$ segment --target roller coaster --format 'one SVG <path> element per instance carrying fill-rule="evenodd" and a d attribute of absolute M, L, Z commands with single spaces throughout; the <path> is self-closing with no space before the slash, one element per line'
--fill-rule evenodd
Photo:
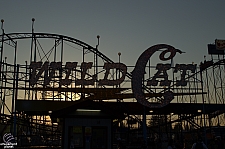
<path fill-rule="evenodd" d="M 126 66 L 120 62 L 121 53 L 118 53 L 119 61 L 114 61 L 98 50 L 100 36 L 97 36 L 97 46 L 91 46 L 75 38 L 62 35 L 46 33 L 36 33 L 33 27 L 34 19 L 32 19 L 32 33 L 5 33 L 2 20 L 2 33 L 0 36 L 1 49 L 0 54 L 0 96 L 1 102 L 0 129 L 1 143 L 6 143 L 3 136 L 10 133 L 14 138 L 17 148 L 62 148 L 63 138 L 63 119 L 60 115 L 71 113 L 76 106 L 76 110 L 88 104 L 96 104 L 107 111 L 107 108 L 114 109 L 112 123 L 112 149 L 118 138 L 121 138 L 128 148 L 136 148 L 143 139 L 149 148 L 156 149 L 164 148 L 169 139 L 173 139 L 189 148 L 197 137 L 201 136 L 209 148 L 214 148 L 210 145 L 219 137 L 223 139 L 225 132 L 225 105 L 224 101 L 225 87 L 225 64 L 224 53 L 216 54 L 210 54 L 211 59 L 207 60 L 205 59 L 199 64 L 178 64 L 174 66 L 171 62 L 167 62 L 173 58 L 165 58 L 165 53 L 170 52 L 172 56 L 171 46 L 159 45 L 153 46 L 149 49 L 159 48 L 153 52 L 160 53 L 159 56 L 168 63 L 155 66 L 152 65 L 151 56 L 146 57 L 145 62 L 139 60 L 135 66 L 124 67 Z M 166 93 L 171 93 L 171 97 L 166 101 Z M 143 64 L 141 69 L 136 68 L 139 63 Z M 142 74 L 134 79 L 135 72 L 137 75 Z M 182 54 L 180 50 L 175 52 Z M 155 70 L 160 70 L 158 74 Z M 187 69 L 191 67 L 195 69 Z M 170 72 L 165 72 L 170 69 Z"/>

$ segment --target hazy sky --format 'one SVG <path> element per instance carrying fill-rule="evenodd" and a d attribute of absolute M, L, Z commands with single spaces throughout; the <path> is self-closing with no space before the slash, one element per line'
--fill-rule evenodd
<path fill-rule="evenodd" d="M 89 44 L 95 46 L 97 42 L 96 36 L 101 35 L 99 50 L 114 61 L 118 60 L 118 52 L 122 52 L 121 61 L 128 65 L 134 65 L 142 52 L 151 46 L 161 43 L 169 44 L 185 52 L 185 54 L 177 56 L 179 63 L 189 63 L 193 62 L 198 63 L 203 60 L 203 56 L 207 54 L 207 44 L 213 43 L 215 39 L 225 39 L 225 0 L 190 0 L 186 1 L 182 0 L 147 0 L 143 1 L 133 0 L 68 0 L 21 0 L 19 1 L 7 0 L 0 2 L 0 19 L 5 19 L 4 28 L 6 33 L 23 32 L 31 32 L 31 19 L 35 17 L 35 32 L 55 33 L 73 37 Z"/>

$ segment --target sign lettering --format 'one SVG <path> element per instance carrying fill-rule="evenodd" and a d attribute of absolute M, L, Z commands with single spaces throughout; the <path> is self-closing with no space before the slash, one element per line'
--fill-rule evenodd
<path fill-rule="evenodd" d="M 32 71 L 30 81 L 30 85 L 36 85 L 38 81 L 42 74 L 44 73 L 44 85 L 49 85 L 49 84 L 51 80 L 54 76 L 56 70 L 62 71 L 63 70 L 61 69 L 66 70 L 66 75 L 64 79 L 60 79 L 60 84 L 63 85 L 70 85 L 72 82 L 72 80 L 68 78 L 73 70 L 74 72 L 77 66 L 77 62 L 67 62 L 64 69 L 63 67 L 62 69 L 62 63 L 60 62 L 51 62 L 49 66 L 49 62 L 45 62 L 42 66 L 42 62 L 33 62 L 29 65 Z M 125 64 L 121 63 L 105 63 L 103 69 L 107 70 L 106 71 L 104 77 L 104 78 L 99 80 L 99 85 L 105 85 L 112 86 L 121 84 L 124 80 L 127 72 L 127 67 Z M 75 84 L 76 86 L 81 85 L 85 86 L 88 85 L 93 85 L 96 80 L 96 75 L 92 75 L 92 79 L 85 79 L 88 69 L 92 69 L 92 62 L 82 62 L 81 65 L 80 69 L 82 70 L 81 73 L 81 79 L 77 79 L 75 80 Z M 109 76 L 110 69 L 119 69 L 121 73 L 122 71 L 122 76 L 116 80 L 112 80 L 108 79 L 108 74 Z"/>
<path fill-rule="evenodd" d="M 61 62 L 46 62 L 43 65 L 42 62 L 32 62 L 30 65 L 31 72 L 30 83 L 32 86 L 38 83 L 39 80 L 42 76 L 42 80 L 45 86 L 50 84 L 50 83 L 57 71 L 59 71 L 59 83 L 62 85 L 69 85 L 72 83 L 72 79 L 69 77 L 74 77 L 75 79 L 74 81 L 76 86 L 81 85 L 81 86 L 94 85 L 96 81 L 97 75 L 95 74 L 87 78 L 91 79 L 86 79 L 89 69 L 92 69 L 93 62 L 82 62 L 80 67 L 81 71 L 81 75 L 80 79 L 77 79 L 76 76 L 72 76 L 72 72 L 76 70 L 77 62 L 66 62 L 64 69 Z M 146 67 L 146 65 L 150 58 L 154 53 L 158 51 L 162 51 L 159 57 L 160 60 L 165 61 L 172 59 L 178 53 L 182 53 L 180 50 L 176 49 L 172 46 L 165 44 L 159 44 L 149 48 L 141 54 L 137 61 L 134 69 L 132 73 L 132 79 L 131 81 L 133 94 L 137 101 L 146 106 L 151 107 L 161 107 L 167 105 L 174 97 L 172 91 L 169 90 L 169 88 L 165 91 L 163 96 L 164 98 L 161 103 L 153 105 L 149 103 L 146 99 L 142 90 L 142 85 Z M 120 85 L 125 79 L 127 71 L 127 66 L 122 63 L 104 63 L 103 69 L 105 70 L 105 74 L 103 78 L 98 80 L 98 85 L 102 86 L 105 85 L 111 86 Z M 171 68 L 171 64 L 164 64 L 160 63 L 155 66 L 157 71 L 151 79 L 147 81 L 147 86 L 170 86 L 172 81 L 168 77 L 168 72 Z M 173 73 L 177 73 L 180 72 L 180 80 L 176 80 L 176 86 L 186 86 L 187 82 L 185 78 L 189 70 L 193 74 L 196 70 L 196 64 L 176 64 L 173 70 Z M 117 69 L 122 74 L 120 78 L 113 79 L 109 79 L 110 70 Z M 44 73 L 44 76 L 41 75 Z"/>

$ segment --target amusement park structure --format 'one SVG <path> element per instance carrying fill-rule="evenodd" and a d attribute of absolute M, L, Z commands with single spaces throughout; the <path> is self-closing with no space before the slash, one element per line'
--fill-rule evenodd
<path fill-rule="evenodd" d="M 154 149 L 164 148 L 167 144 L 168 140 L 172 139 L 189 148 L 198 137 L 202 137 L 209 148 L 212 142 L 219 137 L 223 140 L 225 132 L 225 101 L 224 97 L 225 91 L 225 66 L 224 51 L 218 48 L 216 44 L 208 44 L 208 53 L 212 57 L 208 60 L 204 59 L 200 64 L 172 64 L 173 56 L 184 53 L 170 45 L 162 44 L 152 46 L 141 54 L 137 61 L 135 66 L 127 66 L 120 61 L 121 53 L 118 53 L 119 61 L 114 61 L 98 50 L 100 36 L 97 36 L 97 46 L 92 46 L 74 38 L 62 35 L 46 33 L 35 33 L 34 28 L 35 19 L 32 19 L 32 33 L 5 33 L 3 25 L 5 20 L 1 20 L 2 33 L 0 37 L 0 100 L 1 104 L 0 127 L 1 145 L 7 146 L 10 142 L 14 148 L 65 148 L 106 149 L 115 148 L 119 138 L 127 148 L 139 148 L 144 145 Z M 160 63 L 153 65 L 151 59 L 152 54 L 159 56 Z M 170 55 L 165 57 L 166 53 Z"/>

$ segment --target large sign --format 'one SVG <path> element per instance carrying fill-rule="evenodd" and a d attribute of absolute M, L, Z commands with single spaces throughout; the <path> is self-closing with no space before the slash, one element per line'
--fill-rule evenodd
<path fill-rule="evenodd" d="M 150 106 L 150 103 L 146 101 L 144 94 L 142 90 L 142 84 L 147 62 L 148 62 L 152 55 L 157 51 L 162 51 L 158 58 L 163 61 L 172 59 L 178 53 L 182 53 L 180 50 L 176 49 L 172 46 L 165 44 L 159 44 L 149 48 L 141 54 L 137 61 L 134 69 L 132 72 L 132 87 L 133 93 L 138 102 L 146 106 Z M 43 65 L 42 62 L 32 62 L 30 65 L 31 70 L 30 85 L 32 86 L 36 84 L 42 76 L 44 78 L 44 82 L 43 82 L 45 86 L 49 84 L 53 78 L 56 71 L 60 73 L 59 77 L 61 77 L 59 81 L 60 85 L 70 85 L 72 82 L 71 76 L 72 72 L 76 70 L 77 64 L 79 62 L 66 62 L 65 67 L 62 66 L 62 62 L 45 62 Z M 98 81 L 98 86 L 109 86 L 120 85 L 125 79 L 127 71 L 127 66 L 122 63 L 104 63 L 104 67 L 105 73 L 104 77 Z M 159 63 L 156 67 L 157 71 L 152 78 L 147 81 L 147 86 L 170 86 L 172 81 L 173 80 L 169 80 L 167 71 L 171 69 L 171 64 L 165 64 Z M 174 70 L 173 68 L 173 73 L 181 73 L 180 80 L 176 80 L 176 86 L 187 86 L 187 80 L 185 80 L 186 75 L 188 70 L 189 72 L 194 73 L 196 69 L 196 64 L 176 64 Z M 87 74 L 88 70 L 92 68 L 92 62 L 83 62 L 80 67 L 81 71 L 81 78 L 75 80 L 74 84 L 77 86 L 81 85 L 84 86 L 90 85 L 94 85 L 96 81 L 96 75 L 91 76 L 91 79 L 86 79 L 85 75 Z M 119 78 L 112 80 L 108 79 L 109 73 L 111 69 L 118 69 L 122 74 Z M 164 92 L 164 100 L 162 106 L 167 104 L 174 98 L 171 91 Z M 41 75 L 44 73 L 44 76 Z M 165 56 L 169 54 L 169 56 Z"/>
<path fill-rule="evenodd" d="M 142 53 L 140 57 L 139 57 L 137 61 L 134 69 L 132 73 L 132 87 L 133 93 L 138 102 L 144 105 L 149 107 L 153 107 L 146 99 L 142 90 L 142 80 L 144 76 L 145 72 L 145 68 L 147 63 L 150 58 L 155 52 L 160 50 L 163 49 L 167 49 L 163 51 L 162 51 L 159 57 L 162 61 L 168 60 L 173 58 L 176 54 L 177 52 L 181 54 L 182 52 L 179 50 L 169 45 L 163 44 L 159 44 L 161 45 L 156 45 L 151 47 Z M 157 78 L 161 78 L 165 79 L 160 81 L 160 86 L 170 86 L 171 80 L 168 80 L 168 76 L 167 71 L 171 68 L 171 64 L 157 64 L 156 70 L 157 69 L 158 70 L 156 74 L 152 77 L 152 79 L 147 82 L 148 87 L 149 85 L 155 86 L 157 85 L 159 81 L 158 82 Z M 185 65 L 187 64 L 176 64 L 174 72 L 175 74 L 178 70 L 182 70 L 181 79 L 182 80 L 178 80 L 176 85 L 179 86 L 186 86 L 187 84 L 187 80 L 186 82 L 185 77 L 187 70 L 191 70 L 192 73 L 194 73 L 196 69 L 196 63 L 195 65 L 191 64 Z M 174 97 L 172 91 L 168 91 L 164 93 L 164 98 L 163 102 L 159 105 L 154 105 L 157 107 L 161 107 L 167 105 Z M 170 53 L 170 54 L 167 58 L 165 57 L 166 53 Z"/>

